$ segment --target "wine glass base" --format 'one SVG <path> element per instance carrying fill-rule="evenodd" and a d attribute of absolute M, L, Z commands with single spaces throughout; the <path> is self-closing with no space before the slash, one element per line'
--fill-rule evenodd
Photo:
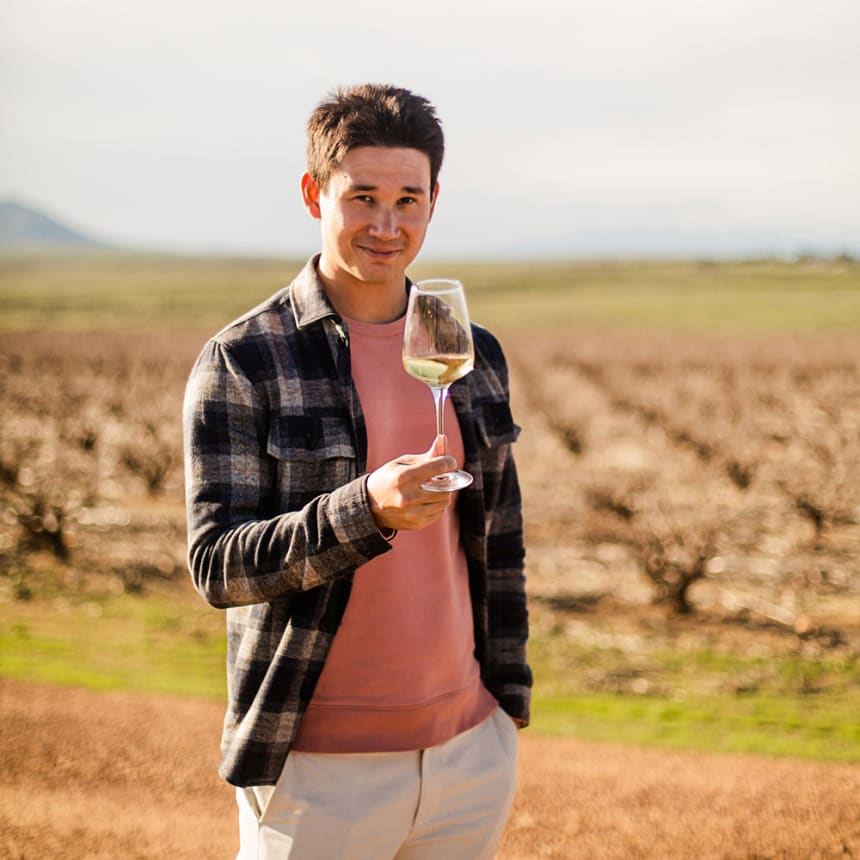
<path fill-rule="evenodd" d="M 453 492 L 464 488 L 470 485 L 473 481 L 472 475 L 462 470 L 459 470 L 437 475 L 421 485 L 422 489 L 433 492 Z"/>

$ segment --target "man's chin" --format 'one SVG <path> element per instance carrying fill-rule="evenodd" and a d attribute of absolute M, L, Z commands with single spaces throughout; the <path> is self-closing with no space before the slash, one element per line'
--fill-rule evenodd
<path fill-rule="evenodd" d="M 364 254 L 364 259 L 354 270 L 354 274 L 359 279 L 368 283 L 386 283 L 404 278 L 407 262 L 401 255 L 396 255 L 390 258 L 371 258 Z"/>

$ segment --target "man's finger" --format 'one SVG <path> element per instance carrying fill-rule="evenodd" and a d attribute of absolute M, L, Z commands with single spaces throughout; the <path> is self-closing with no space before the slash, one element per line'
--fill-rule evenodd
<path fill-rule="evenodd" d="M 456 461 L 453 457 L 446 455 L 432 457 L 424 462 L 416 465 L 411 476 L 415 478 L 419 483 L 439 474 L 456 469 L 457 466 Z"/>

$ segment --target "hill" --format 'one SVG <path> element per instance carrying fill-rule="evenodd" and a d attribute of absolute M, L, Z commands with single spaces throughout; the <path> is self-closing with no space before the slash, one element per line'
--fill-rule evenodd
<path fill-rule="evenodd" d="M 108 244 L 77 230 L 37 209 L 14 200 L 8 199 L 0 202 L 0 249 L 10 250 L 41 249 L 72 249 L 91 250 L 109 248 Z"/>

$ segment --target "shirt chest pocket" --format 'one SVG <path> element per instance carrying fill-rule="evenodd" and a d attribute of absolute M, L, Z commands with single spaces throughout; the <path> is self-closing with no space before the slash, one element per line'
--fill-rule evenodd
<path fill-rule="evenodd" d="M 345 415 L 297 415 L 279 414 L 271 419 L 266 449 L 272 460 L 276 475 L 277 492 L 280 510 L 295 510 L 319 494 L 332 491 L 358 476 L 357 454 L 351 427 Z"/>

